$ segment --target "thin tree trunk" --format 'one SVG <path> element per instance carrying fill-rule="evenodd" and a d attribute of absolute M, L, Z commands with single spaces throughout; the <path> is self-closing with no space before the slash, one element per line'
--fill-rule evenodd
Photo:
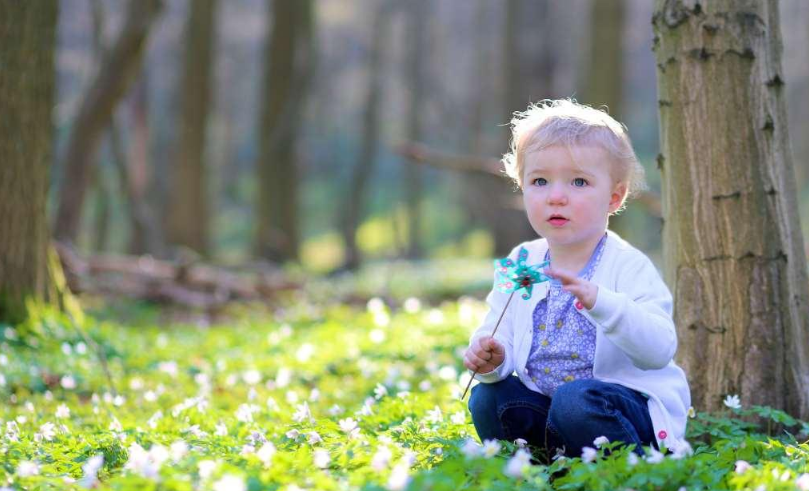
<path fill-rule="evenodd" d="M 71 129 L 62 163 L 65 179 L 62 185 L 55 226 L 55 236 L 60 240 L 75 242 L 78 235 L 83 204 L 89 182 L 94 154 L 103 131 L 108 125 L 115 107 L 133 81 L 139 69 L 148 30 L 160 7 L 160 0 L 130 0 L 125 24 L 115 44 L 108 53 L 84 99 Z"/>
<path fill-rule="evenodd" d="M 346 194 L 345 216 L 342 229 L 346 250 L 343 268 L 353 270 L 359 267 L 361 258 L 356 242 L 356 235 L 362 216 L 366 201 L 367 185 L 371 178 L 379 144 L 380 125 L 379 120 L 379 104 L 382 88 L 381 61 L 385 38 L 388 28 L 387 19 L 390 7 L 389 3 L 382 3 L 377 5 L 373 21 L 373 32 L 368 49 L 368 83 L 363 118 L 363 139 L 361 152 L 357 163 L 352 172 L 350 192 Z"/>
<path fill-rule="evenodd" d="M 173 188 L 170 201 L 167 232 L 172 243 L 186 246 L 203 255 L 209 254 L 209 241 L 208 234 L 209 212 L 207 186 L 207 173 L 205 155 L 206 131 L 210 100 L 212 46 L 215 35 L 214 23 L 217 0 L 195 0 L 191 3 L 186 32 L 186 47 L 185 64 L 181 86 L 182 110 L 180 125 L 180 153 L 174 169 Z"/>
<path fill-rule="evenodd" d="M 603 0 L 592 2 L 590 17 L 590 54 L 585 73 L 583 97 L 585 102 L 599 109 L 606 107 L 610 115 L 620 121 L 623 117 L 623 95 L 624 79 L 623 60 L 624 56 L 623 41 L 625 10 L 625 0 Z M 610 218 L 608 227 L 626 239 L 633 235 L 627 218 L 623 213 Z"/>
<path fill-rule="evenodd" d="M 263 94 L 264 98 L 260 119 L 260 153 L 257 169 L 259 185 L 256 218 L 257 222 L 256 252 L 259 257 L 277 262 L 297 259 L 299 238 L 297 210 L 297 156 L 295 150 L 298 123 L 303 107 L 303 99 L 309 79 L 312 54 L 311 42 L 312 18 L 311 0 L 275 0 L 270 2 L 268 10 L 273 28 L 265 49 Z"/>
<path fill-rule="evenodd" d="M 0 119 L 0 197 L 0 312 L 0 321 L 15 324 L 27 316 L 27 301 L 42 302 L 58 300 L 53 276 L 56 272 L 49 269 L 48 249 L 50 241 L 46 215 L 46 204 L 52 152 L 52 110 L 55 99 L 55 73 L 54 58 L 58 3 L 54 2 L 21 2 L 13 0 L 1 0 L 0 5 L 0 104 L 3 113 Z M 57 269 L 58 261 L 50 265 Z"/>
<path fill-rule="evenodd" d="M 704 3 L 658 0 L 653 20 L 658 71 L 662 154 L 659 159 L 663 180 L 664 225 L 663 236 L 667 278 L 674 288 L 675 304 L 674 316 L 680 333 L 680 357 L 691 384 L 694 406 L 705 411 L 719 408 L 724 394 L 739 393 L 744 404 L 761 404 L 781 408 L 804 419 L 809 417 L 809 283 L 800 228 L 787 126 L 781 58 L 782 51 L 777 0 L 755 1 L 718 0 Z"/>
<path fill-rule="evenodd" d="M 422 130 L 422 103 L 425 74 L 423 59 L 426 55 L 428 31 L 425 27 L 429 24 L 428 5 L 425 0 L 411 0 L 408 6 L 410 21 L 410 46 L 407 63 L 409 76 L 408 87 L 410 94 L 408 119 L 407 124 L 407 134 L 410 141 L 420 141 Z M 407 257 L 411 259 L 419 258 L 422 254 L 421 221 L 421 203 L 423 196 L 422 173 L 420 169 L 414 166 L 405 166 L 405 196 L 408 214 L 408 229 Z"/>

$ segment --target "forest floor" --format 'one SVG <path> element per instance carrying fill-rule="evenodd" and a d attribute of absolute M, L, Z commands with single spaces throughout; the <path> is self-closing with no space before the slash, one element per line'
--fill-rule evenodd
<path fill-rule="evenodd" d="M 123 302 L 93 306 L 81 326 L 88 338 L 65 315 L 44 311 L 27 325 L 0 327 L 0 489 L 139 489 L 203 490 L 316 489 L 333 490 L 586 489 L 590 490 L 809 489 L 809 425 L 770 408 L 742 406 L 719 414 L 696 413 L 689 423 L 690 451 L 664 454 L 647 449 L 644 458 L 608 443 L 580 458 L 561 458 L 546 467 L 532 458 L 531 451 L 511 442 L 479 442 L 461 393 L 469 376 L 460 362 L 469 334 L 486 310 L 483 301 L 466 296 L 432 305 L 415 297 L 375 297 L 364 303 L 327 302 L 314 290 L 293 295 L 272 307 L 253 305 L 234 306 L 211 322 L 177 322 L 154 307 Z"/>

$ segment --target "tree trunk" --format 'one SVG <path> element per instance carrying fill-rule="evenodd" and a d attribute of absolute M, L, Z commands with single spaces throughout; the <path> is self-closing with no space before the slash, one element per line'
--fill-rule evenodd
<path fill-rule="evenodd" d="M 623 59 L 624 55 L 623 42 L 625 7 L 625 0 L 604 0 L 592 2 L 590 16 L 590 54 L 584 80 L 583 101 L 601 110 L 605 106 L 611 116 L 621 121 L 623 117 L 623 94 L 624 80 Z M 633 233 L 626 215 L 621 214 L 610 217 L 609 228 L 625 238 L 631 239 Z"/>
<path fill-rule="evenodd" d="M 190 12 L 186 29 L 186 51 L 181 94 L 180 148 L 179 157 L 174 167 L 173 190 L 170 201 L 167 232 L 173 244 L 186 246 L 203 255 L 209 254 L 208 232 L 209 212 L 207 186 L 207 173 L 204 156 L 206 131 L 210 94 L 212 46 L 215 35 L 214 23 L 216 6 L 216 0 L 194 0 L 190 5 Z"/>
<path fill-rule="evenodd" d="M 52 109 L 55 103 L 55 74 L 54 57 L 58 2 L 21 2 L 13 0 L 1 0 L 0 5 L 0 105 L 3 111 L 0 120 L 0 197 L 0 312 L 0 323 L 18 323 L 27 317 L 27 302 L 57 301 L 53 279 L 54 271 L 49 269 L 48 251 L 50 239 L 46 216 L 46 206 L 49 172 L 52 155 Z"/>
<path fill-rule="evenodd" d="M 258 185 L 256 252 L 259 257 L 276 262 L 296 260 L 298 256 L 297 176 L 295 148 L 298 122 L 303 108 L 303 100 L 311 66 L 312 50 L 311 46 L 312 12 L 311 0 L 275 0 L 269 2 L 268 12 L 271 18 L 272 32 L 268 39 L 265 51 L 263 92 L 264 96 L 260 119 L 260 153 L 257 165 Z"/>
<path fill-rule="evenodd" d="M 72 127 L 62 162 L 65 177 L 61 189 L 55 226 L 55 236 L 60 240 L 75 242 L 78 234 L 83 204 L 90 177 L 94 154 L 101 136 L 108 125 L 117 103 L 126 92 L 139 68 L 149 27 L 160 8 L 160 0 L 130 0 L 125 24 L 115 44 L 108 53 L 84 99 Z"/>
<path fill-rule="evenodd" d="M 357 163 L 352 172 L 350 192 L 346 194 L 345 216 L 342 229 L 346 250 L 343 268 L 353 270 L 359 267 L 361 258 L 356 242 L 356 235 L 362 216 L 366 201 L 367 185 L 371 178 L 379 144 L 380 125 L 379 120 L 379 102 L 382 89 L 381 64 L 382 53 L 384 49 L 385 36 L 388 31 L 388 14 L 392 4 L 386 3 L 377 4 L 373 22 L 373 31 L 368 48 L 368 83 L 363 118 L 363 138 L 361 152 Z"/>
<path fill-rule="evenodd" d="M 664 223 L 663 236 L 667 278 L 674 289 L 675 306 L 674 314 L 680 337 L 680 357 L 691 384 L 694 406 L 702 410 L 717 410 L 725 393 L 739 393 L 744 404 L 761 404 L 781 408 L 805 420 L 809 415 L 809 290 L 786 121 L 781 55 L 782 50 L 777 0 L 753 1 L 718 0 L 706 3 L 658 0 L 653 18 L 659 86 L 662 154 L 659 159 L 663 182 Z"/>
<path fill-rule="evenodd" d="M 420 141 L 422 129 L 422 100 L 425 74 L 422 59 L 426 54 L 429 31 L 427 28 L 430 18 L 427 11 L 428 7 L 426 0 L 411 0 L 408 9 L 410 25 L 410 47 L 407 53 L 408 58 L 407 63 L 408 70 L 409 108 L 407 126 L 407 133 L 409 141 Z M 421 202 L 423 198 L 423 189 L 421 171 L 417 166 L 405 166 L 405 198 L 407 206 L 407 245 L 406 254 L 408 258 L 415 259 L 422 256 L 421 219 Z"/>

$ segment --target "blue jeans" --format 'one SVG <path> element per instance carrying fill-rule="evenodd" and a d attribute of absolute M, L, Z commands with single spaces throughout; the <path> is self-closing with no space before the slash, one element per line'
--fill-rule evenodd
<path fill-rule="evenodd" d="M 490 384 L 480 383 L 473 388 L 468 404 L 476 430 L 481 440 L 490 439 L 501 439 L 511 441 L 521 437 L 532 445 L 545 449 L 550 456 L 557 449 L 563 449 L 568 457 L 579 457 L 584 446 L 594 447 L 593 441 L 600 436 L 606 436 L 612 442 L 617 441 L 636 445 L 635 451 L 643 456 L 642 446 L 657 445 L 646 399 L 641 393 L 625 387 L 592 379 L 575 380 L 559 386 L 552 398 L 528 389 L 514 374 L 501 381 Z"/>

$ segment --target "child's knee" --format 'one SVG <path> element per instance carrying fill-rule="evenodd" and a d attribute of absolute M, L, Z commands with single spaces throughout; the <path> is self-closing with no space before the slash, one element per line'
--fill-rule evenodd
<path fill-rule="evenodd" d="M 472 388 L 471 394 L 469 399 L 468 406 L 474 420 L 476 416 L 496 413 L 496 398 L 492 386 L 493 384 L 480 383 Z"/>

